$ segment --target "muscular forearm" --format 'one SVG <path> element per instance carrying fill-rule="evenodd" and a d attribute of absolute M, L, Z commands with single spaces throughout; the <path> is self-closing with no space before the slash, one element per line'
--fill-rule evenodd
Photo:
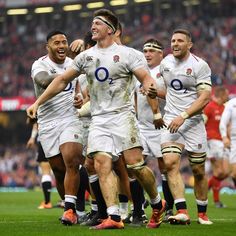
<path fill-rule="evenodd" d="M 161 98 L 165 100 L 166 96 L 166 90 L 164 89 L 161 90 L 160 88 L 157 88 L 157 97 Z"/>
<path fill-rule="evenodd" d="M 205 91 L 201 93 L 201 94 L 195 102 L 193 102 L 191 106 L 187 109 L 186 110 L 186 111 L 190 118 L 191 117 L 197 114 L 201 113 L 205 106 L 209 103 L 211 94 L 210 91 Z"/>
<path fill-rule="evenodd" d="M 36 102 L 40 105 L 42 104 L 59 93 L 60 92 L 65 88 L 66 88 L 67 84 L 68 84 L 64 79 L 63 75 L 59 75 L 51 82 L 47 88 L 43 93 L 37 100 Z"/>
<path fill-rule="evenodd" d="M 160 113 L 159 108 L 158 100 L 157 99 L 153 99 L 148 96 L 146 96 L 148 104 L 149 104 L 152 110 L 153 114 L 155 114 Z"/>

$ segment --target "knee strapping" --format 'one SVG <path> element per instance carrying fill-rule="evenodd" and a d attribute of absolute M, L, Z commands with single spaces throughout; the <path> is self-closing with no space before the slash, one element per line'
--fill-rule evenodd
<path fill-rule="evenodd" d="M 127 165 L 127 167 L 128 169 L 139 170 L 143 168 L 144 168 L 145 164 L 144 160 L 143 160 L 139 162 L 131 165 Z"/>
<path fill-rule="evenodd" d="M 173 145 L 169 146 L 167 146 L 162 148 L 161 150 L 162 154 L 163 155 L 171 153 L 179 154 L 177 155 L 181 156 L 182 150 L 180 147 Z"/>
<path fill-rule="evenodd" d="M 190 154 L 189 157 L 189 161 L 191 165 L 196 164 L 203 164 L 205 162 L 206 158 L 206 153 L 192 153 L 194 154 Z"/>
<path fill-rule="evenodd" d="M 112 159 L 112 154 L 106 152 L 98 151 L 99 152 L 94 152 L 89 154 L 88 157 L 92 159 L 97 155 L 100 155 L 107 156 L 107 157 Z"/>

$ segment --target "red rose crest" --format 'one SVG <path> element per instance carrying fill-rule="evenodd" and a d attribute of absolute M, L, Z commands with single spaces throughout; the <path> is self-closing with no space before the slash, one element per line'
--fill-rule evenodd
<path fill-rule="evenodd" d="M 113 61 L 116 63 L 119 62 L 120 57 L 118 55 L 114 55 L 113 57 Z"/>
<path fill-rule="evenodd" d="M 186 72 L 187 75 L 191 75 L 192 71 L 191 67 L 190 69 L 189 67 Z"/>

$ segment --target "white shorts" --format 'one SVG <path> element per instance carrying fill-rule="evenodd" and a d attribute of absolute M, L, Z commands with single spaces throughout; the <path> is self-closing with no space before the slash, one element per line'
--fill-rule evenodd
<path fill-rule="evenodd" d="M 223 159 L 225 157 L 224 150 L 224 145 L 222 141 L 221 140 L 211 139 L 207 141 L 207 156 L 208 158 Z"/>
<path fill-rule="evenodd" d="M 207 148 L 207 138 L 205 126 L 203 120 L 195 119 L 194 117 L 192 118 L 186 119 L 185 121 L 179 129 L 177 133 L 170 133 L 165 127 L 161 136 L 161 143 L 162 145 L 168 142 L 172 142 L 179 143 L 185 145 L 185 149 L 190 152 L 198 153 L 202 153 L 206 152 Z"/>
<path fill-rule="evenodd" d="M 231 138 L 231 145 L 229 159 L 229 163 L 232 164 L 236 164 L 236 140 L 232 140 Z"/>
<path fill-rule="evenodd" d="M 49 158 L 57 155 L 61 152 L 60 151 L 59 149 L 62 144 L 69 142 L 73 142 L 83 144 L 83 141 L 80 128 L 81 127 L 81 123 L 78 119 L 77 117 L 73 117 L 69 118 L 66 118 L 46 123 L 48 124 L 39 125 L 39 139 L 42 145 L 46 158 Z"/>
<path fill-rule="evenodd" d="M 143 155 L 144 155 L 149 159 L 155 159 L 161 157 L 162 157 L 161 148 L 161 144 L 160 146 L 161 140 L 161 130 L 157 130 L 154 128 L 147 130 L 149 129 L 144 129 L 140 126 L 139 125 L 140 129 L 141 141 L 142 142 L 143 150 Z"/>
<path fill-rule="evenodd" d="M 96 116 L 92 117 L 92 120 L 89 129 L 88 143 L 88 147 L 87 151 L 88 155 L 98 151 L 103 152 L 110 153 L 113 157 L 114 161 L 122 151 L 141 146 L 141 141 L 137 121 L 135 114 L 130 111 L 125 111 L 118 114 L 111 114 L 104 116 Z"/>

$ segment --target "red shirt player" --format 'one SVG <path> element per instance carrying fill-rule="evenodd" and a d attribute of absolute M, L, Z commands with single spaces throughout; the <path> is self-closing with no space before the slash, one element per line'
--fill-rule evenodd
<path fill-rule="evenodd" d="M 211 162 L 213 175 L 209 180 L 208 185 L 209 188 L 212 188 L 213 192 L 213 199 L 215 203 L 215 206 L 220 208 L 225 206 L 220 202 L 219 195 L 221 185 L 221 181 L 228 176 L 228 172 L 225 167 L 224 151 L 224 147 L 220 133 L 219 128 L 220 119 L 224 109 L 224 104 L 228 99 L 228 90 L 224 87 L 220 86 L 215 88 L 212 100 L 204 109 L 204 115 L 207 134 L 208 142 L 208 150 L 207 155 L 209 159 L 210 157 Z"/>

